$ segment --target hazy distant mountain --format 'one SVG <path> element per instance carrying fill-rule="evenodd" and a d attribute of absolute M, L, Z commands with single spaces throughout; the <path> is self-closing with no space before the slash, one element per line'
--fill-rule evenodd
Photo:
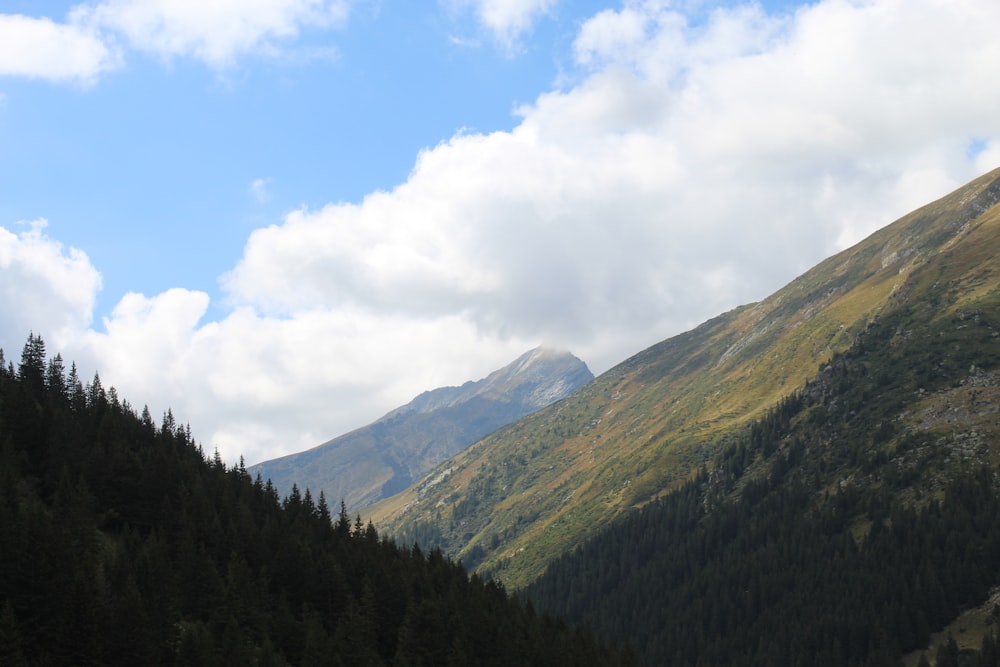
<path fill-rule="evenodd" d="M 351 509 L 360 508 L 403 489 L 436 465 L 499 428 L 567 396 L 594 378 L 586 364 L 568 352 L 538 348 L 526 353 L 507 366 L 478 381 L 470 381 L 458 387 L 444 387 L 422 393 L 406 405 L 396 409 L 369 425 L 331 440 L 310 450 L 257 464 L 248 470 L 253 475 L 260 473 L 274 484 L 282 494 L 287 494 L 294 483 L 303 491 L 308 487 L 315 498 L 322 489 L 330 503 L 344 500 Z"/>

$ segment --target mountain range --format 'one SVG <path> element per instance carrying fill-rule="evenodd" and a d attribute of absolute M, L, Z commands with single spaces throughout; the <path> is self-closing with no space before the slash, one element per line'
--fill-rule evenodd
<path fill-rule="evenodd" d="M 540 347 L 527 352 L 508 365 L 477 381 L 469 381 L 460 386 L 439 388 L 425 392 L 370 424 L 308 450 L 251 466 L 248 471 L 270 480 L 281 493 L 288 493 L 294 484 L 302 491 L 308 488 L 315 497 L 322 491 L 327 498 L 343 500 L 349 509 L 364 507 L 403 489 L 435 466 L 496 429 L 562 399 L 594 378 L 585 363 L 568 352 Z"/>
<path fill-rule="evenodd" d="M 496 664 L 641 664 L 756 666 L 1000 667 L 1000 169 L 915 211 L 813 268 L 765 300 L 740 307 L 642 351 L 566 396 L 545 365 L 555 357 L 583 383 L 579 359 L 537 349 L 480 382 L 429 392 L 383 418 L 385 427 L 460 412 L 442 432 L 472 428 L 510 402 L 543 407 L 496 430 L 434 467 L 410 487 L 370 508 L 368 524 L 292 485 L 282 501 L 273 482 L 208 456 L 168 410 L 160 426 L 94 377 L 86 386 L 59 355 L 47 360 L 42 337 L 30 335 L 17 366 L 0 356 L 0 664 Z M 435 450 L 437 439 L 415 440 L 410 429 L 397 434 L 417 456 Z M 389 467 L 380 489 L 399 472 Z"/>
<path fill-rule="evenodd" d="M 721 582 L 759 539 L 773 548 L 776 537 L 753 533 L 762 526 L 810 526 L 821 519 L 831 541 L 863 558 L 904 526 L 931 526 L 954 495 L 974 497 L 979 505 L 949 510 L 979 516 L 995 496 L 1000 425 L 1000 169 L 900 219 L 823 262 L 762 301 L 742 306 L 634 355 L 562 401 L 503 428 L 446 461 L 408 489 L 375 505 L 367 515 L 396 539 L 437 546 L 472 569 L 526 591 L 540 606 L 595 625 L 609 638 L 633 642 L 650 664 L 703 664 L 710 645 L 723 652 L 705 664 L 742 664 L 732 656 L 755 656 L 747 665 L 792 648 L 758 645 L 763 632 L 777 638 L 792 616 L 825 617 L 812 608 L 761 607 L 759 619 L 784 608 L 786 615 L 729 648 L 719 641 L 751 626 L 735 593 L 758 588 L 730 580 L 713 596 L 681 594 L 696 581 Z M 1000 565 L 1000 527 L 987 522 L 962 538 L 986 560 L 964 566 L 933 561 L 929 546 L 905 557 L 918 566 L 903 593 L 886 599 L 881 617 L 846 607 L 843 613 L 859 622 L 857 646 L 837 642 L 786 654 L 776 664 L 855 664 L 879 650 L 890 656 L 915 648 L 962 607 L 982 603 Z M 771 597 L 829 556 L 827 552 L 772 574 Z M 960 601 L 913 602 L 919 584 L 933 582 Z M 831 562 L 798 587 L 826 591 L 819 579 L 837 569 Z M 672 590 L 665 584 L 679 561 L 692 571 Z M 773 553 L 744 575 L 758 578 L 780 559 Z M 969 584 L 954 583 L 955 570 L 991 573 Z M 695 608 L 709 609 L 688 628 L 677 620 Z M 659 544 L 653 537 L 666 526 L 687 527 Z M 910 620 L 878 625 L 887 608 Z M 806 553 L 802 533 L 786 538 Z M 735 548 L 728 566 L 712 564 Z M 670 600 L 688 600 L 683 614 Z M 974 477 L 983 465 L 986 483 Z M 859 596 L 876 594 L 872 583 Z M 844 602 L 828 600 L 827 611 Z"/>

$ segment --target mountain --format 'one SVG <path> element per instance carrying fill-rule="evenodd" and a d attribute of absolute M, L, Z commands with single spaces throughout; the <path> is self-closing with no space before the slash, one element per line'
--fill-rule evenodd
<path fill-rule="evenodd" d="M 585 363 L 569 353 L 537 347 L 479 381 L 469 381 L 459 387 L 444 387 L 422 393 L 406 405 L 396 409 L 369 425 L 336 438 L 307 451 L 260 463 L 247 469 L 253 475 L 260 474 L 271 481 L 279 491 L 288 492 L 294 483 L 302 490 L 309 488 L 315 497 L 323 490 L 326 497 L 344 500 L 349 508 L 363 507 L 405 488 L 436 465 L 498 428 L 560 400 L 594 378 Z"/>
<path fill-rule="evenodd" d="M 813 498 L 858 484 L 884 484 L 890 470 L 915 471 L 893 494 L 942 493 L 959 462 L 996 464 L 1000 429 L 996 416 L 1000 305 L 1000 169 L 892 223 L 860 243 L 824 261 L 763 301 L 740 307 L 634 355 L 561 402 L 499 430 L 436 468 L 417 484 L 372 508 L 369 515 L 380 527 L 402 539 L 437 545 L 469 566 L 520 588 L 535 580 L 555 561 L 642 507 L 658 503 L 715 468 L 718 461 L 792 398 L 807 393 L 821 403 L 807 405 L 793 416 L 807 426 L 811 418 L 847 421 L 853 431 L 815 430 L 800 433 L 817 478 Z M 878 363 L 870 366 L 846 361 L 878 350 Z"/>
<path fill-rule="evenodd" d="M 209 460 L 168 411 L 158 428 L 144 409 L 140 415 L 112 389 L 105 391 L 98 376 L 84 387 L 73 365 L 67 376 L 59 355 L 47 361 L 42 338 L 30 336 L 17 369 L 0 355 L 0 656 L 1 665 L 535 665 L 634 664 L 631 657 L 598 645 L 589 633 L 533 611 L 496 584 L 472 576 L 434 550 L 401 548 L 378 535 L 372 525 L 353 524 L 342 505 L 339 515 L 307 495 L 292 493 L 281 501 L 272 485 L 253 480 L 241 465 L 229 469 L 217 455 Z"/>
<path fill-rule="evenodd" d="M 852 339 L 801 386 L 744 426 L 710 443 L 716 454 L 680 486 L 620 518 L 556 560 L 522 592 L 536 607 L 587 623 L 605 637 L 631 642 L 647 664 L 930 665 L 1000 666 L 997 632 L 1000 566 L 1000 242 L 1000 172 L 995 172 L 900 221 L 853 249 L 898 266 L 892 242 L 902 241 L 915 262 L 895 272 L 892 291 Z M 853 290 L 839 299 L 844 306 L 871 313 L 871 295 Z M 760 350 L 770 358 L 782 355 L 780 339 Z M 872 270 L 854 289 L 877 284 L 878 271 Z M 836 257 L 835 266 L 861 256 L 849 253 Z"/>

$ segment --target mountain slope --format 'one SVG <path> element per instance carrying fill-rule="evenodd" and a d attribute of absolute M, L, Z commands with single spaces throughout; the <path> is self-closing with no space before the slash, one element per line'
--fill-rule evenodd
<path fill-rule="evenodd" d="M 906 333 L 905 313 L 916 308 L 938 319 L 977 312 L 996 295 L 998 280 L 1000 169 L 900 219 L 860 243 L 823 262 L 765 300 L 736 309 L 639 353 L 601 376 L 568 399 L 496 432 L 433 471 L 419 484 L 371 509 L 372 520 L 401 537 L 442 545 L 447 552 L 511 584 L 522 585 L 540 576 L 546 565 L 629 508 L 642 505 L 683 484 L 752 421 L 763 417 L 787 396 L 799 390 L 837 355 L 847 351 L 871 325 L 894 317 Z"/>
<path fill-rule="evenodd" d="M 965 609 L 988 604 L 982 614 L 991 620 L 966 648 L 982 649 L 979 659 L 962 659 L 968 665 L 997 665 L 995 621 L 987 595 L 1000 581 L 1000 294 L 995 255 L 1000 241 L 1000 205 L 973 221 L 962 237 L 912 271 L 896 299 L 803 387 L 721 444 L 721 452 L 677 491 L 620 518 L 581 547 L 555 561 L 525 592 L 537 607 L 585 622 L 605 636 L 631 641 L 648 664 L 895 665 L 909 651 L 913 666 L 927 650 L 930 631 L 944 627 Z M 938 664 L 960 664 L 939 653 Z M 968 619 L 955 632 L 970 630 Z"/>
<path fill-rule="evenodd" d="M 538 665 L 631 664 L 630 658 L 598 646 L 588 633 L 532 611 L 496 585 L 471 576 L 435 551 L 401 548 L 379 537 L 372 526 L 353 524 L 345 511 L 333 517 L 325 504 L 295 493 L 280 501 L 272 485 L 253 480 L 241 465 L 228 470 L 219 457 L 207 461 L 189 433 L 168 414 L 157 429 L 146 410 L 140 415 L 112 389 L 105 393 L 97 376 L 84 388 L 77 378 L 75 364 L 67 377 L 59 356 L 46 362 L 43 341 L 32 335 L 16 370 L 0 355 L 0 665 Z"/>
<path fill-rule="evenodd" d="M 406 405 L 394 410 L 372 423 L 307 451 L 264 462 L 248 468 L 252 475 L 260 474 L 271 481 L 279 491 L 288 492 L 294 483 L 302 490 L 309 488 L 315 497 L 323 490 L 327 498 L 343 499 L 350 509 L 365 506 L 405 488 L 434 466 L 500 427 L 563 398 L 594 378 L 585 364 L 570 353 L 538 348 L 526 353 L 507 366 L 478 381 L 470 381 L 459 387 L 445 387 L 425 392 Z"/>

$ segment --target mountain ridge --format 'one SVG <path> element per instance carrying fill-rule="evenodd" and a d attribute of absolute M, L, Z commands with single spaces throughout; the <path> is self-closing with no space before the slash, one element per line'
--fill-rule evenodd
<path fill-rule="evenodd" d="M 437 544 L 473 567 L 513 585 L 523 585 L 541 573 L 549 561 L 585 539 L 627 509 L 648 503 L 684 483 L 719 452 L 727 438 L 798 390 L 880 318 L 905 306 L 912 295 L 927 295 L 945 307 L 949 298 L 970 302 L 996 288 L 995 251 L 996 204 L 1000 199 L 1000 170 L 996 170 L 882 228 L 863 241 L 823 261 L 765 299 L 739 307 L 631 356 L 567 399 L 511 425 L 482 440 L 438 468 L 419 484 L 372 508 L 371 519 L 402 538 Z M 947 253 L 957 257 L 948 268 Z"/>
<path fill-rule="evenodd" d="M 394 409 L 372 423 L 330 440 L 312 449 L 257 464 L 247 470 L 270 480 L 284 494 L 294 485 L 315 495 L 323 491 L 328 498 L 341 499 L 354 511 L 403 488 L 435 465 L 501 426 L 562 398 L 594 378 L 585 363 L 567 351 L 538 347 L 523 354 L 511 363 L 479 380 L 467 382 L 460 386 L 443 387 L 423 392 L 407 404 Z"/>
<path fill-rule="evenodd" d="M 530 393 L 529 405 L 540 408 L 566 395 L 567 382 L 565 378 L 556 378 L 551 384 L 545 385 L 547 369 L 539 369 L 539 362 L 558 362 L 567 355 L 572 356 L 568 352 L 542 346 L 528 351 L 506 366 L 496 370 L 478 381 L 468 381 L 459 386 L 442 387 L 422 392 L 409 403 L 387 413 L 379 421 L 411 413 L 426 413 L 444 407 L 452 407 L 456 404 L 468 400 L 470 396 L 487 396 L 507 399 L 515 385 L 524 383 L 523 375 L 530 374 L 529 382 L 537 385 Z M 519 384 L 513 381 L 520 376 L 522 380 Z"/>
<path fill-rule="evenodd" d="M 994 181 L 970 207 L 925 209 L 926 232 L 936 238 L 861 330 L 805 383 L 763 414 L 716 443 L 718 452 L 680 487 L 613 522 L 554 562 L 522 594 L 540 610 L 563 614 L 572 622 L 585 621 L 606 639 L 629 640 L 648 664 L 902 665 L 927 664 L 928 653 L 941 665 L 997 665 L 997 637 L 991 599 L 1000 580 L 1000 280 L 1000 214 Z M 912 246 L 920 215 L 905 230 Z"/>

